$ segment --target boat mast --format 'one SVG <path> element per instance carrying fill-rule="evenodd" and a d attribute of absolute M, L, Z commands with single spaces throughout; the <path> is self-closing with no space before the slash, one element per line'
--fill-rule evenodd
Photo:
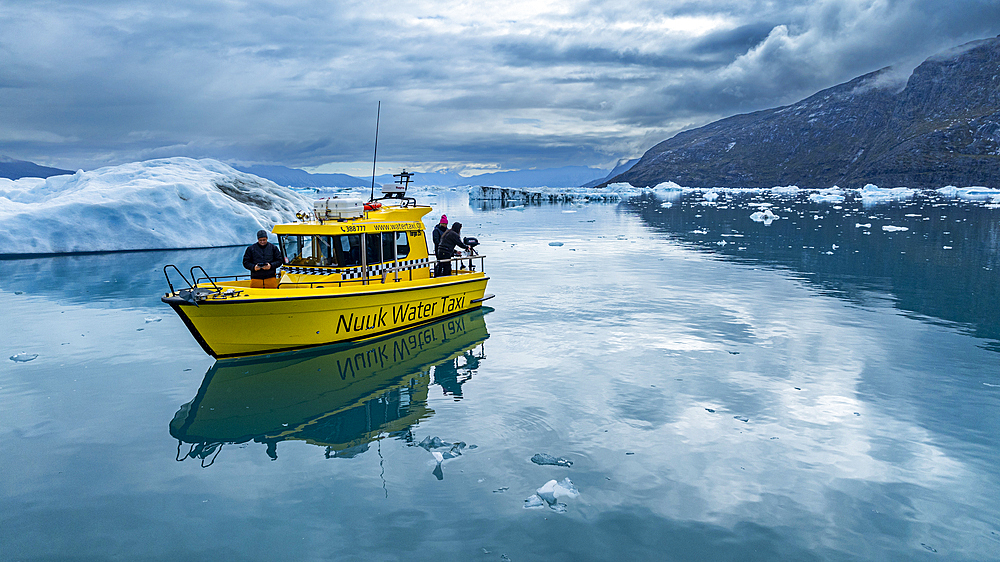
<path fill-rule="evenodd" d="M 375 136 L 375 142 L 373 158 L 373 168 L 370 201 L 374 201 L 374 193 L 375 175 L 377 155 L 377 143 L 379 123 L 380 113 L 380 101 L 379 99 L 377 109 L 377 116 Z"/>

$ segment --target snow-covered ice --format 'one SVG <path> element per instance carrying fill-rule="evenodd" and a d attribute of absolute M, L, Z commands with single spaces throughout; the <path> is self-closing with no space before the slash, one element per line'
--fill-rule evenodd
<path fill-rule="evenodd" d="M 92 171 L 46 178 L 0 179 L 0 251 L 4 254 L 40 254 L 127 250 L 217 247 L 252 243 L 257 229 L 269 230 L 275 224 L 293 220 L 297 211 L 311 209 L 312 200 L 270 181 L 238 171 L 223 163 L 211 159 L 198 160 L 177 157 L 106 167 Z"/>

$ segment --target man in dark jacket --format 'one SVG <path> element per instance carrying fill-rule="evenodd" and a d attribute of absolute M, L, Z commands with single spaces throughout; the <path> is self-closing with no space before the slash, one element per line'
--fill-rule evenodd
<path fill-rule="evenodd" d="M 462 224 L 456 221 L 452 227 L 443 234 L 436 253 L 436 256 L 439 261 L 435 270 L 435 276 L 447 276 L 451 274 L 451 261 L 444 262 L 440 260 L 450 260 L 454 255 L 456 246 L 460 247 L 464 249 L 468 249 L 467 245 L 463 242 L 460 233 Z"/>
<path fill-rule="evenodd" d="M 284 263 L 284 259 L 279 248 L 268 241 L 266 230 L 258 230 L 257 235 L 258 241 L 247 248 L 243 258 L 243 266 L 250 271 L 251 283 L 251 288 L 277 288 L 278 282 L 276 275 L 276 269 Z"/>
<path fill-rule="evenodd" d="M 441 239 L 443 235 L 448 229 L 448 220 L 446 215 L 442 214 L 439 223 L 434 228 L 432 232 L 432 239 L 434 246 L 434 255 L 437 255 Z M 435 276 L 443 275 L 441 268 L 443 264 L 435 264 Z"/>

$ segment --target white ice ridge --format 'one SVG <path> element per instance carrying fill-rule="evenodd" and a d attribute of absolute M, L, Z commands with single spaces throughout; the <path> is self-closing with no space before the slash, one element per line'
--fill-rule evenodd
<path fill-rule="evenodd" d="M 215 247 L 253 243 L 258 229 L 269 230 L 274 224 L 293 220 L 297 211 L 311 209 L 312 200 L 265 179 L 238 171 L 227 165 L 212 159 L 197 160 L 178 157 L 126 164 L 47 178 L 0 179 L 0 254 L 38 254 L 128 250 Z"/>

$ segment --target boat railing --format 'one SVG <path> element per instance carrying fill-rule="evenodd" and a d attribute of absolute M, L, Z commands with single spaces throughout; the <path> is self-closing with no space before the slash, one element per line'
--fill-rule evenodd
<path fill-rule="evenodd" d="M 460 269 L 464 262 L 468 261 L 470 272 L 475 272 L 476 270 L 472 260 L 479 260 L 479 266 L 481 271 L 484 271 L 484 258 L 487 256 L 476 253 L 471 255 L 465 255 L 443 260 L 439 259 L 432 263 L 437 264 L 435 263 L 449 262 L 454 263 L 456 262 Z M 454 274 L 459 272 L 455 272 Z"/>
<path fill-rule="evenodd" d="M 330 286 L 342 287 L 345 283 L 366 285 L 374 281 L 384 284 L 388 281 L 391 273 L 393 282 L 400 281 L 399 272 L 404 271 L 411 271 L 423 267 L 431 267 L 438 262 L 462 262 L 469 261 L 469 268 L 473 273 L 475 269 L 472 264 L 472 260 L 479 260 L 481 270 L 484 264 L 485 255 L 476 254 L 471 256 L 462 256 L 444 260 L 437 260 L 433 262 L 427 262 L 426 265 L 418 266 L 411 265 L 391 266 L 381 268 L 379 274 L 359 278 L 304 282 L 279 282 L 279 288 L 301 287 L 308 288 L 320 288 Z M 461 269 L 452 273 L 452 275 L 461 275 Z"/>

